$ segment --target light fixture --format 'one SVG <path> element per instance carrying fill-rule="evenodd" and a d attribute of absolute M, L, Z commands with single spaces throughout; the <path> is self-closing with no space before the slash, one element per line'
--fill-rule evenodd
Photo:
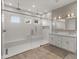
<path fill-rule="evenodd" d="M 71 13 L 71 17 L 74 17 L 74 13 Z"/>
<path fill-rule="evenodd" d="M 10 7 L 12 4 L 13 3 L 9 3 Z"/>
<path fill-rule="evenodd" d="M 31 6 L 34 8 L 37 6 L 33 5 Z"/>
<path fill-rule="evenodd" d="M 57 17 L 60 19 L 61 19 L 61 16 Z"/>
<path fill-rule="evenodd" d="M 68 16 L 68 18 L 72 17 L 69 15 L 71 14 L 66 15 Z"/>

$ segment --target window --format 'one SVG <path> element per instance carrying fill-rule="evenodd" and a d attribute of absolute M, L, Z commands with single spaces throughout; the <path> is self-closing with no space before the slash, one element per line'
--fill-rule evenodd
<path fill-rule="evenodd" d="M 20 23 L 20 17 L 16 16 L 11 16 L 11 22 L 14 23 Z"/>

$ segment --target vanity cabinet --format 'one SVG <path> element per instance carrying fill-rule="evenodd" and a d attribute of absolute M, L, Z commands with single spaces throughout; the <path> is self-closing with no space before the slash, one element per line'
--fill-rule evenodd
<path fill-rule="evenodd" d="M 62 48 L 71 52 L 76 53 L 76 37 L 63 35 L 58 34 L 54 34 L 50 36 L 52 37 L 51 38 L 49 43 L 57 47 Z"/>
<path fill-rule="evenodd" d="M 69 39 L 68 42 L 69 42 L 68 46 L 68 50 L 71 51 L 76 52 L 76 47 L 77 49 L 76 43 L 77 45 L 76 38 L 67 38 Z"/>
<path fill-rule="evenodd" d="M 56 45 L 57 41 L 56 40 L 58 39 L 53 36 L 52 38 L 51 36 L 50 43 L 51 45 L 52 43 L 55 47 L 57 44 Z M 55 38 L 55 39 L 54 40 L 54 38 Z"/>
<path fill-rule="evenodd" d="M 62 37 L 62 48 L 66 49 L 67 51 L 69 44 L 69 42 L 67 38 L 66 37 Z"/>
<path fill-rule="evenodd" d="M 52 25 L 51 24 L 52 30 L 50 36 L 50 42 L 49 43 L 57 47 L 62 48 L 64 49 L 72 52 L 76 52 L 76 47 L 77 49 L 76 44 L 76 28 L 77 30 L 76 23 L 77 22 L 76 19 L 78 18 L 74 17 L 72 18 L 61 19 L 53 20 Z"/>
<path fill-rule="evenodd" d="M 62 37 L 57 38 L 59 37 L 55 35 L 53 35 L 50 40 L 50 44 L 54 45 L 55 46 L 61 47 L 62 46 L 61 41 L 62 43 L 61 38 Z"/>

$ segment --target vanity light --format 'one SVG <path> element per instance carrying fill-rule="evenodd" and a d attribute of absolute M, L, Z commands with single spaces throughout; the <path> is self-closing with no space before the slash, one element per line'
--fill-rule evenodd
<path fill-rule="evenodd" d="M 71 17 L 74 17 L 74 13 L 71 13 Z"/>
<path fill-rule="evenodd" d="M 58 18 L 61 19 L 60 15 Z"/>
<path fill-rule="evenodd" d="M 70 18 L 70 14 L 66 15 L 69 17 L 67 18 Z"/>

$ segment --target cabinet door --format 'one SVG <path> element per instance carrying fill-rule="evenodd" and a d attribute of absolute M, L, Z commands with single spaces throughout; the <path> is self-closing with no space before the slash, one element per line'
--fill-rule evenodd
<path fill-rule="evenodd" d="M 62 38 L 63 37 L 59 37 L 57 40 L 57 46 L 61 48 L 62 46 L 62 40 L 61 42 Z"/>
<path fill-rule="evenodd" d="M 54 35 L 53 40 L 54 38 L 54 45 L 58 47 L 60 46 L 60 41 L 61 43 L 60 39 L 62 38 L 57 35 Z"/>
<path fill-rule="evenodd" d="M 76 44 L 76 38 L 70 38 L 69 41 L 69 45 L 68 50 L 72 52 L 76 52 L 76 47 L 77 49 Z"/>
<path fill-rule="evenodd" d="M 63 38 L 57 35 L 54 35 L 53 38 L 53 42 L 55 46 L 60 47 L 61 47 L 61 38 Z"/>
<path fill-rule="evenodd" d="M 56 45 L 56 39 L 53 37 L 55 36 L 51 37 L 50 42 L 51 43 L 49 44 Z"/>
<path fill-rule="evenodd" d="M 67 38 L 66 37 L 62 37 L 62 48 L 66 49 L 67 51 L 69 44 L 69 42 Z"/>
<path fill-rule="evenodd" d="M 68 37 L 63 37 L 62 42 L 62 48 L 63 48 L 67 50 L 72 52 L 76 52 L 76 38 Z"/>

